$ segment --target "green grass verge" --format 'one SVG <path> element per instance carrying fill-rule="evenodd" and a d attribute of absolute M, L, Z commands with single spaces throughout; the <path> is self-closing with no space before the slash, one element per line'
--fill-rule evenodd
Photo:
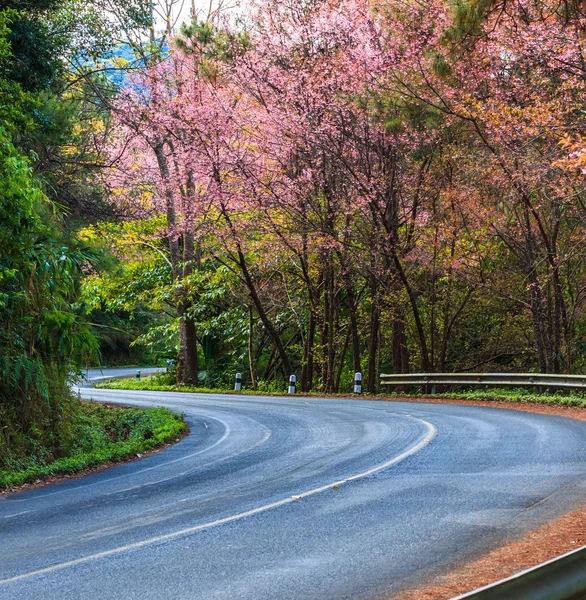
<path fill-rule="evenodd" d="M 518 388 L 508 389 L 494 388 L 496 389 L 484 391 L 476 390 L 461 392 L 454 392 L 441 394 L 433 397 L 458 399 L 476 401 L 483 401 L 539 404 L 576 407 L 586 408 L 586 398 L 582 395 L 575 393 L 543 393 L 539 394 L 526 389 Z"/>
<path fill-rule="evenodd" d="M 419 394 L 378 394 L 370 397 L 391 399 L 408 398 L 419 399 L 423 401 L 430 398 L 502 402 L 544 404 L 548 405 L 567 406 L 586 408 L 586 397 L 575 393 L 543 393 L 539 394 L 523 388 L 506 389 L 497 388 L 487 391 L 476 390 L 452 392 L 427 396 L 423 396 Z M 95 386 L 101 388 L 127 390 L 163 391 L 174 391 L 201 393 L 217 393 L 238 394 L 231 389 L 211 388 L 198 387 L 185 385 L 179 387 L 172 383 L 172 377 L 168 374 L 162 373 L 157 375 L 145 377 L 138 381 L 133 379 L 110 380 Z M 248 395 L 264 395 L 268 396 L 281 395 L 286 395 L 286 390 L 281 391 L 257 391 L 245 389 L 239 394 Z M 353 393 L 323 394 L 311 392 L 300 394 L 304 396 L 327 397 L 354 397 Z"/>
<path fill-rule="evenodd" d="M 105 463 L 122 461 L 133 457 L 137 454 L 152 450 L 175 439 L 185 431 L 186 427 L 182 417 L 165 408 L 150 408 L 146 409 L 104 406 L 93 402 L 82 402 L 70 434 L 72 442 L 65 455 L 45 464 L 30 464 L 23 469 L 14 464 L 13 469 L 0 471 L 0 489 L 21 485 L 47 476 L 77 473 L 89 467 L 94 467 Z"/>
<path fill-rule="evenodd" d="M 204 393 L 225 394 L 238 394 L 233 389 L 225 388 L 216 388 L 198 387 L 190 385 L 177 386 L 174 382 L 174 376 L 167 373 L 159 373 L 159 374 L 143 376 L 139 381 L 133 378 L 112 379 L 98 384 L 94 387 L 104 389 L 111 389 L 128 390 L 176 392 Z M 239 394 L 259 395 L 286 395 L 287 390 L 283 388 L 283 391 L 273 390 L 269 391 L 265 390 L 243 390 Z"/>
<path fill-rule="evenodd" d="M 148 391 L 179 392 L 214 394 L 249 395 L 260 396 L 287 396 L 287 387 L 282 390 L 274 389 L 274 385 L 269 390 L 261 388 L 257 390 L 249 389 L 244 389 L 240 392 L 236 392 L 231 388 L 219 388 L 198 387 L 190 385 L 184 385 L 178 386 L 174 383 L 169 383 L 170 379 L 169 375 L 164 373 L 148 376 L 144 376 L 140 381 L 133 378 L 113 379 L 95 385 L 95 388 L 108 389 Z M 352 393 L 327 394 L 316 392 L 299 392 L 298 395 L 305 397 L 345 397 L 352 396 Z"/>

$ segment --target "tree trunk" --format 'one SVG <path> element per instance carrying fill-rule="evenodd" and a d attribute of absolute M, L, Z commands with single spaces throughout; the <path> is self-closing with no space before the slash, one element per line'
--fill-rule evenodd
<path fill-rule="evenodd" d="M 352 345 L 353 368 L 355 372 L 362 372 L 360 352 L 360 342 L 358 326 L 357 311 L 357 304 L 353 289 L 351 287 L 347 287 L 348 299 L 348 305 L 350 324 L 350 329 Z"/>
<path fill-rule="evenodd" d="M 335 393 L 339 393 L 341 382 L 341 378 L 344 368 L 345 359 L 351 335 L 350 329 L 349 328 L 344 338 L 344 342 L 341 350 L 339 355 L 333 392 Z"/>
<path fill-rule="evenodd" d="M 183 384 L 198 385 L 198 375 L 199 369 L 196 330 L 195 324 L 193 320 L 187 316 L 188 305 L 184 305 L 178 310 L 180 318 L 180 343 L 177 366 L 177 384 Z"/>
<path fill-rule="evenodd" d="M 164 182 L 170 256 L 173 278 L 176 283 L 181 283 L 186 276 L 191 272 L 194 252 L 194 237 L 192 232 L 184 232 L 183 237 L 183 267 L 180 263 L 181 257 L 179 243 L 180 236 L 177 230 L 177 218 L 174 193 L 170 181 L 170 173 L 168 159 L 165 153 L 163 141 L 159 141 L 153 147 L 161 176 Z M 199 368 L 196 330 L 194 321 L 189 315 L 190 304 L 185 298 L 186 294 L 181 285 L 177 285 L 178 291 L 175 298 L 177 314 L 180 320 L 180 339 L 177 363 L 177 383 L 198 385 L 198 374 Z"/>
<path fill-rule="evenodd" d="M 257 389 L 257 385 L 255 369 L 255 362 L 253 349 L 254 331 L 254 325 L 253 308 L 249 305 L 249 318 L 248 341 L 248 352 L 249 368 L 252 386 L 255 391 Z"/>
<path fill-rule="evenodd" d="M 234 231 L 233 223 L 225 207 L 222 204 L 222 213 L 227 224 L 230 229 L 234 234 L 234 240 L 236 244 L 238 260 L 236 262 L 240 269 L 245 283 L 249 291 L 249 294 L 263 325 L 273 342 L 276 350 L 280 358 L 285 373 L 293 374 L 292 368 L 284 346 L 280 336 L 271 321 L 262 304 L 255 285 L 247 265 L 245 256 L 238 238 Z"/>
<path fill-rule="evenodd" d="M 314 311 L 310 309 L 309 318 L 308 329 L 305 340 L 304 351 L 304 359 L 300 379 L 300 389 L 305 392 L 311 391 L 313 380 L 314 356 L 314 344 L 316 328 L 316 317 Z"/>
<path fill-rule="evenodd" d="M 367 379 L 366 392 L 375 394 L 377 385 L 377 356 L 380 321 L 380 309 L 378 299 L 373 285 L 373 294 L 370 321 L 370 331 L 368 352 Z"/>
<path fill-rule="evenodd" d="M 409 352 L 407 344 L 404 318 L 399 317 L 395 317 L 392 322 L 392 337 L 391 341 L 392 349 L 393 371 L 397 374 L 404 374 L 409 373 Z"/>
<path fill-rule="evenodd" d="M 243 253 L 238 249 L 239 264 L 244 277 L 245 282 L 248 288 L 250 296 L 254 304 L 258 314 L 265 328 L 269 334 L 273 342 L 281 360 L 285 373 L 293 374 L 290 362 L 280 336 L 270 320 L 262 304 L 251 276 Z"/>

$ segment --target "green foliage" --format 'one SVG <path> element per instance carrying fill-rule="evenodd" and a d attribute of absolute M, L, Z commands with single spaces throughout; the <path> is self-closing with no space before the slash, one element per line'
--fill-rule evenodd
<path fill-rule="evenodd" d="M 107 389 L 153 391 L 171 392 L 176 391 L 192 393 L 231 394 L 239 394 L 233 390 L 234 373 L 231 369 L 224 381 L 216 387 L 184 385 L 178 386 L 174 373 L 160 373 L 156 375 L 144 377 L 140 380 L 129 378 L 108 380 L 97 385 L 96 388 Z M 287 394 L 288 383 L 276 380 L 266 381 L 260 380 L 257 385 L 257 389 L 243 388 L 240 393 L 246 395 L 261 395 L 266 396 L 277 395 L 281 396 Z M 348 397 L 349 393 L 340 394 L 326 394 L 326 396 L 339 397 Z M 305 393 L 302 395 L 324 397 L 324 393 Z M 225 384 L 228 377 L 232 380 L 231 385 Z M 349 390 L 353 389 L 349 385 Z"/>
<path fill-rule="evenodd" d="M 573 393 L 568 394 L 563 392 L 553 393 L 538 393 L 522 389 L 495 389 L 488 391 L 480 391 L 476 390 L 460 393 L 462 392 L 446 394 L 452 398 L 472 400 L 497 401 L 520 403 L 526 403 L 543 404 L 563 406 L 572 406 L 586 408 L 586 397 Z"/>
<path fill-rule="evenodd" d="M 9 18 L 10 28 L 7 38 L 9 43 L 12 60 L 6 62 L 0 72 L 0 77 L 16 82 L 27 92 L 36 92 L 49 87 L 53 84 L 61 63 L 57 60 L 58 46 L 50 33 L 46 23 L 29 17 L 22 13 L 12 12 Z"/>
<path fill-rule="evenodd" d="M 187 313 L 196 323 L 201 368 L 198 380 L 208 387 L 227 385 L 234 369 L 241 370 L 245 369 L 248 328 L 248 313 L 234 295 L 240 284 L 238 278 L 219 260 L 204 255 L 197 265 L 180 263 L 179 267 L 190 271 L 184 278 L 174 281 L 168 261 L 163 217 L 159 216 L 148 220 L 120 223 L 101 223 L 83 230 L 80 235 L 88 242 L 110 248 L 111 255 L 118 261 L 107 270 L 89 275 L 83 282 L 83 298 L 91 322 L 99 325 L 100 349 L 103 361 L 112 364 L 118 362 L 119 355 L 123 354 L 125 359 L 140 348 L 145 350 L 143 357 L 176 358 L 179 341 L 179 321 L 176 310 L 177 297 L 183 297 L 189 306 Z"/>
<path fill-rule="evenodd" d="M 101 257 L 93 248 L 64 230 L 61 207 L 47 196 L 46 189 L 57 190 L 59 186 L 48 185 L 42 173 L 41 163 L 52 143 L 68 136 L 78 107 L 58 103 L 52 90 L 62 69 L 59 41 L 52 33 L 47 15 L 43 11 L 51 8 L 50 3 L 2 3 L 0 14 L 0 465 L 30 457 L 46 460 L 58 459 L 66 449 L 68 426 L 75 420 L 76 402 L 72 399 L 68 384 L 77 367 L 96 357 L 97 343 L 86 322 L 83 305 L 79 302 L 82 274 L 99 263 Z M 53 199 L 60 200 L 58 192 Z"/>
<path fill-rule="evenodd" d="M 445 39 L 450 41 L 461 40 L 468 36 L 476 36 L 481 34 L 483 22 L 489 9 L 496 4 L 496 0 L 452 0 L 453 20 L 453 24 L 445 33 Z"/>
<path fill-rule="evenodd" d="M 224 386 L 220 387 L 214 387 L 183 385 L 177 386 L 176 379 L 173 372 L 161 373 L 151 376 L 143 377 L 140 381 L 133 378 L 113 379 L 99 384 L 95 387 L 106 389 L 134 390 L 155 391 L 177 391 L 199 393 L 234 393 L 233 387 Z M 265 384 L 260 382 L 258 391 L 244 389 L 242 393 L 266 395 L 275 394 L 282 394 L 287 391 L 282 382 L 278 382 L 273 381 Z M 233 379 L 234 374 L 231 371 L 230 375 Z"/>
<path fill-rule="evenodd" d="M 441 394 L 436 394 L 434 397 L 449 399 L 456 399 L 476 401 L 501 402 L 505 402 L 525 404 L 539 404 L 586 408 L 586 397 L 580 394 L 559 392 L 553 393 L 538 393 L 527 389 L 519 388 L 508 389 L 495 388 L 487 391 L 475 389 L 466 391 L 448 392 Z M 424 396 L 411 394 L 397 393 L 390 396 L 399 398 L 404 397 L 419 398 L 423 401 L 430 396 Z"/>
<path fill-rule="evenodd" d="M 68 449 L 66 455 L 57 460 L 51 460 L 44 448 L 40 446 L 38 454 L 19 459 L 14 458 L 4 464 L 5 469 L 0 472 L 0 488 L 19 485 L 50 475 L 75 473 L 87 468 L 110 462 L 125 460 L 134 456 L 138 453 L 146 452 L 175 439 L 185 431 L 185 424 L 180 415 L 174 414 L 165 408 L 155 408 L 143 409 L 108 407 L 94 403 L 82 403 L 77 417 L 70 425 L 67 432 Z"/>
<path fill-rule="evenodd" d="M 451 67 L 442 54 L 437 53 L 434 58 L 432 66 L 433 69 L 436 74 L 443 77 L 449 75 L 451 72 Z"/>
<path fill-rule="evenodd" d="M 211 22 L 194 22 L 182 24 L 179 36 L 174 40 L 177 46 L 187 55 L 197 55 L 201 57 L 200 64 L 202 75 L 209 76 L 214 76 L 216 71 L 213 65 L 214 60 L 229 62 L 233 60 L 236 56 L 244 54 L 250 45 L 249 35 L 245 32 L 233 32 L 215 27 Z"/>
<path fill-rule="evenodd" d="M 82 298 L 90 320 L 99 339 L 102 362 L 110 365 L 129 361 L 133 356 L 137 362 L 150 362 L 156 356 L 160 358 L 175 358 L 178 338 L 178 323 L 174 314 L 173 293 L 174 289 L 170 268 L 165 259 L 165 248 L 163 240 L 157 239 L 157 232 L 161 225 L 161 218 L 127 223 L 104 223 L 83 229 L 80 234 L 88 243 L 100 246 L 110 253 L 109 268 L 92 274 L 85 278 L 82 289 Z"/>
<path fill-rule="evenodd" d="M 0 461 L 7 455 L 33 446 L 38 442 L 46 444 L 53 453 L 60 444 L 58 432 L 69 394 L 67 383 L 70 373 L 82 358 L 90 355 L 96 350 L 95 341 L 80 314 L 77 298 L 83 265 L 95 258 L 88 248 L 66 246 L 51 223 L 56 217 L 35 178 L 27 160 L 19 154 L 5 131 L 0 129 L 0 296 L 0 457 Z"/>

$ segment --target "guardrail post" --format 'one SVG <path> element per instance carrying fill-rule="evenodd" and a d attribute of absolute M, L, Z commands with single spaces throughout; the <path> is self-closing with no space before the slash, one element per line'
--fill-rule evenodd
<path fill-rule="evenodd" d="M 242 374 L 240 373 L 236 373 L 235 378 L 235 385 L 234 390 L 238 392 L 242 391 L 241 390 L 242 384 Z"/>
<path fill-rule="evenodd" d="M 289 382 L 288 393 L 291 394 L 295 394 L 296 388 L 296 376 L 294 375 L 290 375 Z"/>
<path fill-rule="evenodd" d="M 362 375 L 359 371 L 355 373 L 354 384 L 354 393 L 357 394 L 361 394 L 362 388 Z"/>
<path fill-rule="evenodd" d="M 141 377 L 141 372 L 142 371 L 138 370 L 136 376 L 136 381 L 140 381 Z"/>

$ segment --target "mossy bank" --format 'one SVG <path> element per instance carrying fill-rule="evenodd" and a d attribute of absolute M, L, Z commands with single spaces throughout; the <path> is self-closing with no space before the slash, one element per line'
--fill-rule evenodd
<path fill-rule="evenodd" d="M 168 408 L 138 408 L 106 406 L 93 402 L 81 402 L 75 418 L 70 427 L 69 438 L 70 442 L 67 448 L 63 448 L 58 457 L 41 453 L 7 461 L 0 472 L 0 490 L 36 481 L 51 476 L 77 473 L 89 468 L 133 458 L 138 454 L 150 451 L 169 442 L 177 440 L 186 430 L 186 426 L 181 415 L 174 414 Z"/>

